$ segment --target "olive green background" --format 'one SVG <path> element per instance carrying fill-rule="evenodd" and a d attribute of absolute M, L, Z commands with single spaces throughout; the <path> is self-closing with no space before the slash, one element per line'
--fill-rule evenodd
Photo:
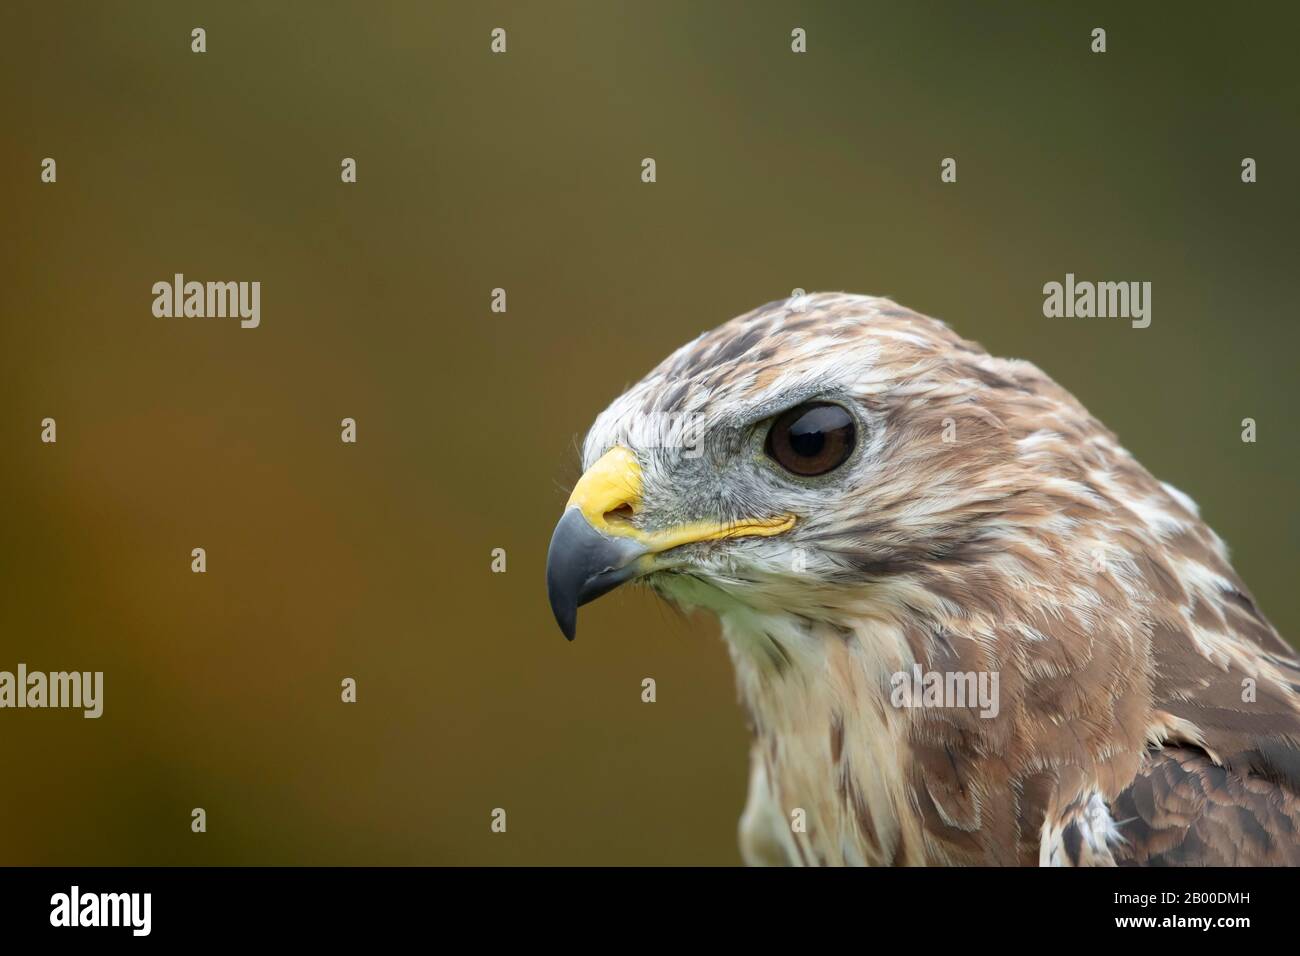
<path fill-rule="evenodd" d="M 69 711 L 0 710 L 0 864 L 733 863 L 747 743 L 725 650 L 709 618 L 684 618 L 629 588 L 583 610 L 579 640 L 567 645 L 550 619 L 542 581 L 548 537 L 578 470 L 576 443 L 603 406 L 688 337 L 798 287 L 890 295 L 1002 353 L 1031 359 L 1076 393 L 1156 475 L 1194 496 L 1266 612 L 1292 641 L 1300 631 L 1295 595 L 1297 344 L 1297 89 L 1293 18 L 1280 6 L 995 3 L 681 3 L 6 3 L 0 13 L 0 391 L 0 668 L 104 670 L 106 714 L 96 722 Z M 262 324 L 152 317 L 150 285 L 178 271 L 195 280 L 261 280 Z M 1153 324 L 1042 317 L 1042 286 L 1069 271 L 1081 279 L 1152 281 Z M 1108 28 L 1109 53 L 1089 53 L 1090 29 Z M 509 30 L 509 53 L 489 53 L 489 30 Z M 1241 157 L 1258 159 L 1259 183 L 1240 183 Z M 207 548 L 208 574 L 190 573 L 190 548 Z M 508 314 L 489 312 L 490 289 L 508 289 Z M 339 702 L 342 677 L 358 679 L 359 703 Z M 358 444 L 339 442 L 342 417 L 358 419 Z M 42 417 L 58 419 L 57 445 L 39 442 Z M 359 183 L 340 183 L 342 157 L 358 159 Z M 190 833 L 190 808 L 207 809 L 208 833 Z M 940 184 L 944 156 L 958 159 L 958 184 Z M 789 51 L 793 26 L 808 30 L 808 54 Z M 58 184 L 38 180 L 43 157 L 57 158 Z M 508 833 L 489 832 L 492 808 L 508 810 Z M 192 27 L 207 29 L 208 53 L 190 53 Z M 658 183 L 639 182 L 644 156 L 658 160 Z M 1242 418 L 1258 421 L 1259 443 L 1240 442 Z M 658 680 L 658 703 L 640 703 L 645 676 Z M 508 550 L 508 573 L 490 573 L 496 547 Z"/>

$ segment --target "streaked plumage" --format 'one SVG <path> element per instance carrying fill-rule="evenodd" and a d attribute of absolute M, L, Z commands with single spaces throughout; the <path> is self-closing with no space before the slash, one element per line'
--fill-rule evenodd
<path fill-rule="evenodd" d="M 751 863 L 862 864 L 1297 864 L 1300 856 L 1300 662 L 1269 624 L 1228 562 L 1226 549 L 1186 496 L 1152 477 L 1071 395 L 1028 362 L 995 358 L 938 322 L 880 298 L 821 294 L 773 303 L 735 319 L 678 350 L 600 415 L 584 442 L 584 467 L 606 471 L 610 449 L 627 449 L 635 488 L 603 492 L 621 508 L 604 512 L 581 484 L 565 524 L 595 524 L 594 535 L 628 548 L 628 558 L 598 560 L 578 604 L 633 576 L 672 602 L 714 610 L 721 621 L 752 732 L 750 796 L 741 821 L 742 852 Z M 846 404 L 860 417 L 860 446 L 842 470 L 819 480 L 791 481 L 764 462 L 755 438 L 777 413 L 814 398 Z M 916 664 L 924 671 L 997 673 L 1000 703 L 996 717 L 980 717 L 977 707 L 900 707 L 891 702 L 891 679 Z M 673 445 L 684 415 L 702 438 L 697 458 Z M 564 563 L 580 534 L 557 530 L 551 567 Z M 561 615 L 563 574 L 551 571 L 552 600 Z M 804 831 L 790 823 L 803 810 Z"/>

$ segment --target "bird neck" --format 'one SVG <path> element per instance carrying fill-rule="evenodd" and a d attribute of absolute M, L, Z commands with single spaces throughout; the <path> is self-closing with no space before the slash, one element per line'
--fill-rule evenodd
<path fill-rule="evenodd" d="M 777 612 L 763 613 L 742 606 L 719 613 L 753 736 L 750 803 L 742 820 L 742 846 L 761 833 L 782 843 L 785 858 L 793 861 L 877 865 L 924 862 L 921 821 L 914 816 L 905 786 L 906 713 L 890 706 L 888 692 L 890 676 L 904 670 L 911 658 L 901 629 L 880 618 L 858 617 L 854 627 Z"/>

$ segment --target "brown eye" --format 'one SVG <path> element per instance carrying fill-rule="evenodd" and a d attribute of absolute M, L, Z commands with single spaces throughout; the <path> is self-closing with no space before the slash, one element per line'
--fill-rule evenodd
<path fill-rule="evenodd" d="M 826 474 L 845 462 L 853 451 L 855 444 L 855 425 L 853 417 L 841 406 L 827 403 L 809 403 L 794 408 L 782 414 L 773 425 L 766 439 L 766 453 L 790 473 L 807 477 Z"/>

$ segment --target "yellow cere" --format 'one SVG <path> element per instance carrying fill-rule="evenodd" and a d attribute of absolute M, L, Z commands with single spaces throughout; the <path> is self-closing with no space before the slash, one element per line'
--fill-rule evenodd
<path fill-rule="evenodd" d="M 614 446 L 579 479 L 566 506 L 579 508 L 593 528 L 607 535 L 630 538 L 645 546 L 649 552 L 662 552 L 688 543 L 737 537 L 772 536 L 789 530 L 797 521 L 792 514 L 726 523 L 701 521 L 650 533 L 641 532 L 628 519 L 640 510 L 642 486 L 641 468 L 634 454 L 624 446 Z"/>

